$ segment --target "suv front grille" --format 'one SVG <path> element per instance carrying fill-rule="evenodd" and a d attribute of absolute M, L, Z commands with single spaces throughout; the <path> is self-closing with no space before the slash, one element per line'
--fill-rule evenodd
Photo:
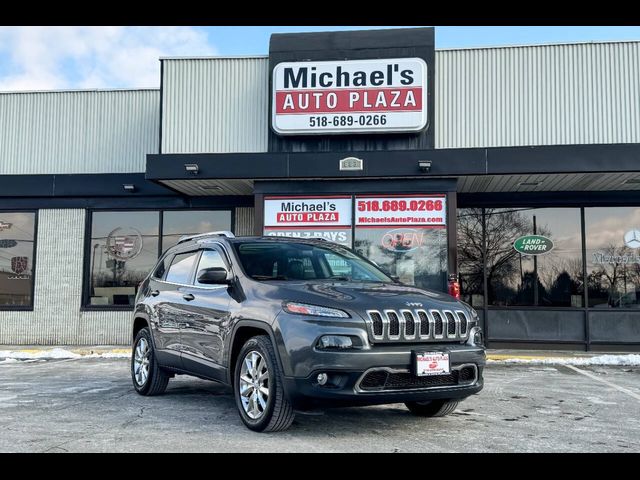
<path fill-rule="evenodd" d="M 393 310 L 367 310 L 367 322 L 369 337 L 375 343 L 387 342 L 428 341 L 442 340 L 447 341 L 463 341 L 467 339 L 469 330 L 469 318 L 463 310 L 428 310 L 420 309 L 414 310 L 404 309 L 399 311 Z"/>
<path fill-rule="evenodd" d="M 359 383 L 357 387 L 361 392 L 371 392 L 425 389 L 441 387 L 464 385 L 470 385 L 476 382 L 477 378 L 477 370 L 475 366 L 471 365 L 466 365 L 461 368 L 456 369 L 445 375 L 439 375 L 419 377 L 410 372 L 402 371 L 373 370 L 365 374 Z"/>

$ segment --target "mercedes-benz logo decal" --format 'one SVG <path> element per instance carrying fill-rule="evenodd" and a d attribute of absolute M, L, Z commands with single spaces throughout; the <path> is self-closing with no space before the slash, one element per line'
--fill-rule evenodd
<path fill-rule="evenodd" d="M 626 246 L 633 249 L 637 249 L 640 248 L 640 230 L 635 229 L 627 232 L 624 236 L 624 241 Z"/>

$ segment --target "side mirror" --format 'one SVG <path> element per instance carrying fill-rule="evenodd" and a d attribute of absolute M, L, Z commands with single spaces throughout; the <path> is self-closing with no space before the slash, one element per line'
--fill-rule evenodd
<path fill-rule="evenodd" d="M 201 284 L 227 284 L 230 282 L 227 280 L 228 274 L 226 268 L 216 267 L 213 267 L 200 270 L 197 275 L 197 282 Z"/>

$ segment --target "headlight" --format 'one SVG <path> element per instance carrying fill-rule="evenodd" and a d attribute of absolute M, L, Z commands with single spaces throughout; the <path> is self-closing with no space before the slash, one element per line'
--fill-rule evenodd
<path fill-rule="evenodd" d="M 473 321 L 477 322 L 479 318 L 479 316 L 476 310 L 471 307 L 469 307 L 470 309 L 472 320 Z"/>
<path fill-rule="evenodd" d="M 283 307 L 284 311 L 291 314 L 305 315 L 338 318 L 350 318 L 350 315 L 342 310 L 319 306 L 300 303 L 288 302 L 284 302 Z"/>

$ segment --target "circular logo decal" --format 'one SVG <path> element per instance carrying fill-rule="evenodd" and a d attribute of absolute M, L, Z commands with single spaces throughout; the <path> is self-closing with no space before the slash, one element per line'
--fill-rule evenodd
<path fill-rule="evenodd" d="M 126 261 L 134 258 L 140 254 L 143 244 L 142 234 L 136 229 L 132 227 L 118 227 L 110 232 L 107 237 L 106 244 L 107 253 L 116 259 Z"/>
<path fill-rule="evenodd" d="M 633 249 L 637 249 L 640 248 L 640 230 L 631 230 L 624 235 L 624 241 L 626 246 Z"/>

